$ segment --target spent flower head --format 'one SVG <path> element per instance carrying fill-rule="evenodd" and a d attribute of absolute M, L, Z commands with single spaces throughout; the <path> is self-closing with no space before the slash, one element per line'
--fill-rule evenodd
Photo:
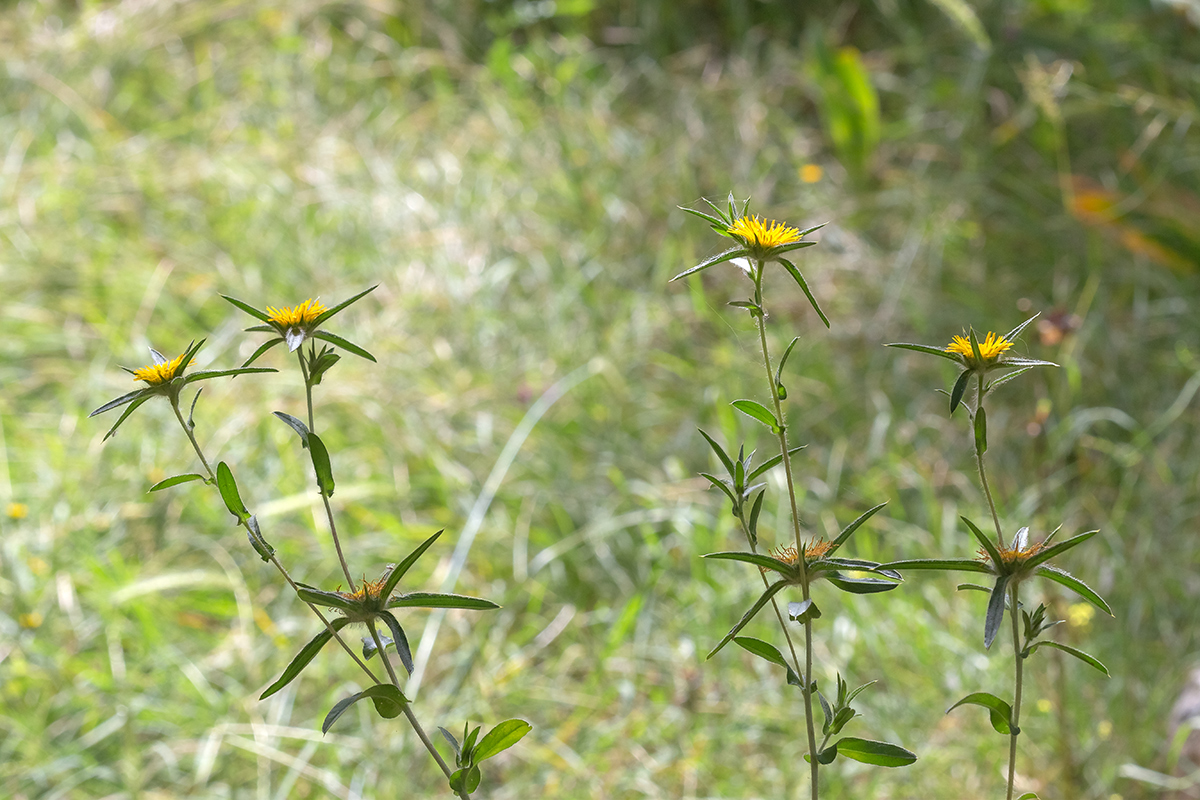
<path fill-rule="evenodd" d="M 735 246 L 725 250 L 680 273 L 670 280 L 675 281 L 724 262 L 746 260 L 750 262 L 749 273 L 757 287 L 761 288 L 763 266 L 772 260 L 782 265 L 800 287 L 825 325 L 829 327 L 828 319 L 820 308 L 805 279 L 794 263 L 782 256 L 786 253 L 813 245 L 817 242 L 803 240 L 806 235 L 824 226 L 824 223 L 802 230 L 782 222 L 772 220 L 768 225 L 760 217 L 747 215 L 748 200 L 739 205 L 730 192 L 727 209 L 723 209 L 707 199 L 703 199 L 716 215 L 682 206 L 681 210 L 707 221 L 714 232 L 735 242 Z M 751 303 L 752 310 L 758 308 L 756 303 Z M 734 305 L 746 306 L 740 302 Z"/>
<path fill-rule="evenodd" d="M 185 375 L 185 371 L 206 340 L 194 342 L 179 356 L 169 359 L 154 348 L 150 348 L 153 363 L 137 369 L 121 367 L 138 381 L 143 381 L 148 385 L 104 404 L 92 412 L 88 417 L 128 404 L 127 408 L 106 434 L 104 439 L 111 437 L 132 412 L 153 396 L 164 396 L 178 409 L 179 395 L 185 387 L 192 383 L 217 377 L 256 372 L 274 372 L 269 368 L 240 368 L 228 370 L 204 370 Z"/>
<path fill-rule="evenodd" d="M 322 329 L 322 325 L 336 314 L 374 290 L 378 286 L 372 287 L 328 309 L 316 299 L 309 299 L 295 306 L 274 307 L 270 305 L 263 311 L 233 297 L 221 295 L 230 303 L 264 323 L 245 329 L 249 332 L 259 332 L 274 333 L 275 337 L 261 345 L 242 366 L 248 366 L 273 347 L 285 341 L 290 352 L 294 352 L 310 339 L 322 339 L 372 362 L 376 360 L 368 351 L 338 335 Z"/>

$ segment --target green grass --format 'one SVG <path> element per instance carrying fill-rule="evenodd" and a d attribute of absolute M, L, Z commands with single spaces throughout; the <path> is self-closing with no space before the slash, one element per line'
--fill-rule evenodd
<path fill-rule="evenodd" d="M 1114 676 L 1106 681 L 1075 662 L 1035 658 L 1028 671 L 1020 769 L 1044 797 L 1151 797 L 1155 792 L 1117 774 L 1125 762 L 1163 769 L 1165 720 L 1178 679 L 1197 655 L 1196 43 L 1167 11 L 1094 3 L 1092 23 L 1046 2 L 1024 10 L 987 59 L 933 6 L 806 22 L 805 33 L 857 44 L 880 92 L 882 141 L 861 175 L 842 167 L 805 47 L 789 47 L 785 32 L 678 50 L 666 38 L 639 47 L 597 47 L 564 22 L 523 27 L 501 46 L 454 30 L 435 12 L 273 2 L 90 7 L 81 12 L 17 4 L 0 11 L 0 502 L 29 506 L 25 519 L 0 518 L 0 795 L 23 798 L 433 796 L 445 785 L 405 726 L 378 720 L 364 706 L 319 734 L 327 708 L 362 684 L 346 659 L 329 650 L 290 689 L 261 704 L 256 697 L 318 628 L 247 546 L 217 497 L 192 483 L 154 496 L 143 490 L 194 466 L 163 402 L 147 404 L 102 446 L 111 419 L 85 415 L 131 386 L 119 366 L 147 364 L 146 345 L 172 355 L 208 336 L 199 364 L 229 367 L 257 345 L 221 292 L 261 305 L 293 304 L 318 294 L 328 304 L 378 282 L 380 289 L 335 320 L 379 365 L 346 356 L 317 392 L 318 423 L 332 451 L 353 570 L 371 577 L 443 526 L 448 533 L 406 585 L 436 588 L 476 497 L 527 408 L 554 382 L 592 368 L 539 422 L 506 474 L 469 555 L 459 591 L 491 597 L 505 608 L 490 614 L 454 613 L 442 627 L 415 709 L 428 727 L 524 717 L 535 731 L 511 752 L 484 765 L 491 797 L 801 797 L 802 704 L 763 663 L 733 649 L 702 659 L 751 601 L 756 578 L 741 564 L 709 564 L 699 554 L 739 546 L 731 516 L 697 473 L 714 465 L 696 429 L 769 451 L 771 442 L 732 414 L 737 397 L 760 397 L 755 334 L 745 317 L 724 305 L 749 290 L 732 268 L 684 285 L 666 280 L 721 244 L 676 206 L 735 190 L 760 212 L 798 224 L 832 221 L 802 264 L 834 328 L 828 333 L 784 274 L 771 275 L 777 349 L 794 334 L 791 431 L 809 448 L 797 460 L 806 529 L 823 535 L 887 499 L 852 553 L 870 559 L 966 554 L 974 550 L 957 516 L 986 517 L 962 419 L 946 420 L 947 372 L 917 355 L 883 350 L 885 341 L 943 342 L 966 325 L 1007 331 L 1031 309 L 1078 311 L 1083 323 L 1061 346 L 1026 337 L 1025 351 L 1065 367 L 1035 372 L 1002 391 L 990 420 L 993 485 L 1010 526 L 1102 534 L 1063 564 L 1106 594 L 1116 619 L 1096 619 L 1066 635 L 1102 659 Z M 866 695 L 850 734 L 899 741 L 922 758 L 902 771 L 841 763 L 826 772 L 827 797 L 994 797 L 1005 745 L 977 708 L 944 712 L 962 694 L 980 689 L 1008 695 L 1009 659 L 981 646 L 984 597 L 914 575 L 901 590 L 875 599 L 818 595 L 820 681 L 881 682 Z M 331 588 L 340 581 L 297 439 L 269 411 L 304 405 L 299 377 L 278 348 L 264 360 L 281 374 L 209 383 L 197 409 L 197 433 L 235 469 L 267 536 L 297 577 Z M 1079 64 L 1061 101 L 1058 130 L 1029 97 L 1026 54 Z M 1114 220 L 1067 214 L 1060 177 L 1087 175 L 1127 214 Z M 767 530 L 786 530 L 777 485 L 765 509 Z M 802 183 L 798 169 L 816 163 L 825 179 Z M 424 630 L 424 612 L 409 612 L 409 636 Z"/>

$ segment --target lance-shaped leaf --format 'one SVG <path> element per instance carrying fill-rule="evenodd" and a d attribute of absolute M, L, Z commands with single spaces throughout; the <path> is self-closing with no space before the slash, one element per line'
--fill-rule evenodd
<path fill-rule="evenodd" d="M 768 587 L 756 602 L 743 616 L 733 628 L 712 651 L 707 654 L 706 660 L 710 659 L 726 645 L 757 613 L 777 593 L 789 583 L 784 579 L 776 582 Z"/>
<path fill-rule="evenodd" d="M 742 551 L 726 551 L 703 555 L 703 558 L 709 558 L 721 560 L 732 560 L 751 564 L 778 572 L 782 574 L 789 575 L 796 571 L 797 566 L 765 554 Z"/>
<path fill-rule="evenodd" d="M 158 491 L 188 482 L 199 480 L 206 480 L 204 476 L 195 473 L 176 475 L 165 479 L 153 485 L 148 491 L 148 493 Z"/>
<path fill-rule="evenodd" d="M 938 356 L 945 358 L 961 365 L 961 360 L 959 356 L 953 353 L 947 351 L 943 348 L 919 344 L 909 343 L 889 343 L 884 346 L 910 350 Z"/>
<path fill-rule="evenodd" d="M 844 528 L 833 541 L 826 555 L 832 555 L 843 544 L 847 541 L 850 536 L 877 512 L 887 505 L 887 501 L 873 507 L 861 515 L 855 520 Z"/>
<path fill-rule="evenodd" d="M 1065 652 L 1071 655 L 1096 669 L 1108 677 L 1110 674 L 1106 667 L 1098 659 L 1083 651 L 1073 647 L 1053 641 L 1041 641 L 1027 648 L 1022 655 L 1026 657 L 1034 652 L 1040 647 L 1045 646 Z"/>
<path fill-rule="evenodd" d="M 100 414 L 112 409 L 133 401 L 142 396 L 151 396 L 153 389 L 152 387 L 145 387 L 131 392 L 106 403 L 93 411 L 89 414 L 89 418 Z"/>
<path fill-rule="evenodd" d="M 747 250 L 743 247 L 739 246 L 727 250 L 702 261 L 701 263 L 682 272 L 673 277 L 670 282 L 673 282 L 723 262 L 747 255 Z"/>
<path fill-rule="evenodd" d="M 321 324 L 377 288 L 377 284 L 332 307 L 321 314 L 312 322 L 312 326 L 316 326 Z"/>
<path fill-rule="evenodd" d="M 325 497 L 331 497 L 334 491 L 334 480 L 328 451 L 320 438 L 316 433 L 310 432 L 308 436 L 309 449 L 320 490 Z"/>
<path fill-rule="evenodd" d="M 303 448 L 309 448 L 309 438 L 310 432 L 306 424 L 301 420 L 291 415 L 277 411 L 272 413 L 290 427 L 298 434 L 301 440 Z"/>
<path fill-rule="evenodd" d="M 731 478 L 734 474 L 734 465 L 732 460 L 720 445 L 714 440 L 702 429 L 698 429 L 700 433 L 708 443 L 726 469 Z"/>
<path fill-rule="evenodd" d="M 509 719 L 498 724 L 482 737 L 472 751 L 473 761 L 477 764 L 486 759 L 494 756 L 513 746 L 532 730 L 532 726 L 526 721 L 519 719 Z"/>
<path fill-rule="evenodd" d="M 800 287 L 823 323 L 829 328 L 830 322 L 820 307 L 799 269 L 789 260 L 776 256 L 776 260 L 781 263 Z M 814 242 L 798 242 L 790 245 L 786 245 L 779 249 L 780 253 L 817 244 Z"/>
<path fill-rule="evenodd" d="M 747 476 L 747 482 L 752 482 L 767 471 L 781 463 L 782 459 L 782 455 L 776 454 L 752 470 Z M 802 445 L 789 449 L 788 454 L 789 458 L 807 447 L 807 445 Z"/>
<path fill-rule="evenodd" d="M 319 633 L 303 647 L 284 671 L 280 678 L 268 687 L 260 696 L 260 700 L 266 699 L 280 690 L 297 677 L 308 664 L 332 638 L 331 631 L 327 628 Z M 343 617 L 337 617 L 330 620 L 330 625 L 335 631 L 339 631 L 351 621 Z"/>
<path fill-rule="evenodd" d="M 1002 623 L 1006 602 L 1005 597 L 1011 575 L 1001 575 L 997 580 L 992 590 L 986 612 L 984 637 L 985 649 L 989 649 Z"/>
<path fill-rule="evenodd" d="M 387 625 L 392 635 L 392 639 L 398 656 L 407 672 L 411 675 L 414 668 L 413 660 L 409 643 L 405 633 L 393 614 L 387 611 L 383 611 L 379 615 Z"/>
<path fill-rule="evenodd" d="M 991 723 L 994 729 L 999 733 L 1007 735 L 1012 734 L 1012 710 L 1010 704 L 992 694 L 984 692 L 976 692 L 968 695 L 947 709 L 947 713 L 962 705 L 969 704 L 977 705 L 988 709 Z"/>
<path fill-rule="evenodd" d="M 977 561 L 966 559 L 914 559 L 888 562 L 876 569 L 915 570 L 952 571 L 965 571 L 992 574 L 992 570 L 988 566 Z"/>
<path fill-rule="evenodd" d="M 306 602 L 327 607 L 335 608 L 348 612 L 356 612 L 360 611 L 359 604 L 345 597 L 341 593 L 326 591 L 298 582 L 296 591 L 298 596 Z"/>
<path fill-rule="evenodd" d="M 973 328 L 968 331 L 968 337 L 976 365 L 985 363 L 977 337 Z"/>
<path fill-rule="evenodd" d="M 486 610 L 500 608 L 498 604 L 485 599 L 448 593 L 414 592 L 400 595 L 388 601 L 387 608 L 413 607 L 428 608 L 451 608 L 477 610 Z"/>
<path fill-rule="evenodd" d="M 243 522 L 247 530 L 248 540 L 252 547 L 260 557 L 263 562 L 270 562 L 276 550 L 266 541 L 261 532 L 256 515 L 251 514 Z"/>
<path fill-rule="evenodd" d="M 253 367 L 247 368 L 246 367 L 222 370 L 203 370 L 192 373 L 183 378 L 183 384 L 186 385 L 199 380 L 205 380 L 218 377 L 233 376 L 244 374 L 278 372 L 273 368 L 259 368 Z"/>
<path fill-rule="evenodd" d="M 268 341 L 256 349 L 256 350 L 241 366 L 244 368 L 249 366 L 255 361 L 271 349 L 284 341 L 282 338 L 275 338 Z M 268 332 L 275 332 L 273 328 L 269 326 L 256 326 L 256 328 L 250 330 L 260 330 L 264 329 Z"/>
<path fill-rule="evenodd" d="M 270 318 L 266 312 L 255 308 L 247 303 L 229 296 L 220 295 L 233 305 L 254 317 L 266 323 L 270 323 Z"/>
<path fill-rule="evenodd" d="M 899 585 L 896 581 L 873 578 L 857 578 L 845 576 L 835 572 L 828 576 L 829 582 L 837 588 L 849 593 L 858 594 L 867 594 L 878 593 L 893 590 Z"/>
<path fill-rule="evenodd" d="M 328 331 L 318 330 L 311 335 L 316 338 L 328 341 L 341 348 L 370 361 L 376 362 L 375 357 L 366 350 L 342 337 Z"/>
<path fill-rule="evenodd" d="M 730 486 L 728 481 L 723 481 L 708 473 L 703 472 L 699 474 L 706 479 L 714 486 L 722 491 L 730 500 L 736 509 L 739 503 L 739 499 Z"/>
<path fill-rule="evenodd" d="M 380 597 L 389 598 L 399 581 L 428 548 L 439 538 L 443 531 L 439 530 L 421 544 L 390 571 L 387 579 L 380 593 Z"/>
<path fill-rule="evenodd" d="M 730 227 L 732 223 L 721 218 L 713 216 L 702 211 L 682 206 L 677 206 L 677 208 L 702 219 L 709 223 L 717 232 L 721 232 Z M 724 212 L 718 210 L 718 213 L 723 214 Z"/>
<path fill-rule="evenodd" d="M 240 497 L 236 483 L 230 468 L 222 461 L 217 464 L 217 483 L 219 491 L 228 510 L 243 523 L 250 515 Z"/>
<path fill-rule="evenodd" d="M 1096 535 L 1100 531 L 1094 530 L 1077 535 L 1040 551 L 1025 561 L 1025 567 L 1028 569 L 1036 567 L 1087 540 Z"/>
<path fill-rule="evenodd" d="M 792 677 L 796 678 L 794 685 L 802 685 L 790 664 L 786 661 L 778 649 L 766 642 L 752 637 L 735 637 L 732 641 L 747 651 L 769 662 L 785 668 L 788 674 L 788 682 L 793 684 Z"/>
<path fill-rule="evenodd" d="M 1040 312 L 1035 314 L 1017 326 L 1011 331 L 1005 335 L 1004 339 L 1010 342 L 1014 342 L 1024 329 L 1038 317 Z"/>
<path fill-rule="evenodd" d="M 103 442 L 113 436 L 122 423 L 139 407 L 153 396 L 153 389 L 147 389 L 137 392 L 142 395 L 133 400 L 105 435 Z M 92 414 L 100 412 L 103 408 Z"/>
<path fill-rule="evenodd" d="M 1002 568 L 1003 562 L 1001 555 L 995 543 L 991 542 L 989 538 L 981 532 L 979 528 L 965 516 L 960 517 L 987 553 L 993 566 L 994 570 L 998 571 Z"/>
<path fill-rule="evenodd" d="M 355 703 L 364 698 L 371 698 L 377 711 L 384 719 L 391 719 L 400 715 L 408 704 L 408 700 L 395 686 L 388 684 L 377 684 L 363 691 L 347 697 L 335 704 L 326 717 L 322 724 L 322 734 L 327 733 L 337 719 Z"/>
<path fill-rule="evenodd" d="M 981 404 L 975 413 L 974 428 L 974 434 L 976 451 L 979 455 L 983 455 L 987 450 L 987 433 L 986 410 Z"/>
<path fill-rule="evenodd" d="M 962 371 L 956 381 L 950 396 L 949 407 L 950 405 L 949 413 L 952 415 L 961 402 L 970 378 L 973 373 L 969 371 Z"/>
<path fill-rule="evenodd" d="M 854 737 L 844 737 L 836 743 L 837 752 L 844 757 L 868 764 L 886 767 L 897 767 L 906 766 L 913 763 L 917 760 L 917 756 L 910 751 L 897 745 Z"/>
<path fill-rule="evenodd" d="M 989 393 L 1000 386 L 1005 384 L 1018 377 L 1022 374 L 1032 369 L 1032 366 L 1027 366 L 1007 374 L 989 383 L 985 389 L 985 393 Z"/>
<path fill-rule="evenodd" d="M 1063 570 L 1051 565 L 1046 564 L 1038 567 L 1035 571 L 1037 575 L 1048 579 L 1070 589 L 1089 601 L 1098 608 L 1111 616 L 1114 614 L 1104 599 L 1082 581 Z"/>
<path fill-rule="evenodd" d="M 781 424 L 775 417 L 773 413 L 761 404 L 755 401 L 746 399 L 732 401 L 731 405 L 738 410 L 756 420 L 768 426 L 773 432 L 778 434 L 781 429 Z"/>
<path fill-rule="evenodd" d="M 753 503 L 748 523 L 750 538 L 752 545 L 756 545 L 758 540 L 757 525 L 762 507 L 765 494 L 765 489 L 758 493 Z"/>
<path fill-rule="evenodd" d="M 1000 366 L 1007 367 L 1046 366 L 1059 367 L 1056 363 L 1043 360 L 1018 357 L 1003 358 L 999 363 Z"/>
<path fill-rule="evenodd" d="M 462 750 L 461 746 L 456 737 L 449 731 L 446 728 L 439 726 L 439 730 L 451 746 L 457 757 L 461 756 Z"/>

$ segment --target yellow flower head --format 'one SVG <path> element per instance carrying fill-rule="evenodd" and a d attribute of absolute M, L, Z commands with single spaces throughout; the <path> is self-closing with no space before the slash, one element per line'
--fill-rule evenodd
<path fill-rule="evenodd" d="M 996 548 L 1005 567 L 1018 566 L 1045 549 L 1045 542 L 1038 542 L 1022 547 L 1009 547 L 1001 543 Z M 978 552 L 981 560 L 986 563 L 991 559 L 986 549 L 980 548 Z"/>
<path fill-rule="evenodd" d="M 344 592 L 338 591 L 337 593 L 346 599 L 358 603 L 364 603 L 368 602 L 377 603 L 388 599 L 380 596 L 390 573 L 385 573 L 378 581 L 371 581 L 363 577 L 361 587 L 354 592 Z"/>
<path fill-rule="evenodd" d="M 979 343 L 979 349 L 984 363 L 991 363 L 1003 353 L 1013 346 L 1013 342 L 992 332 L 988 332 L 984 340 Z M 976 359 L 969 337 L 956 335 L 951 342 L 943 349 L 947 352 L 959 354 L 970 364 L 974 364 Z"/>
<path fill-rule="evenodd" d="M 804 555 L 806 563 L 810 563 L 823 557 L 833 546 L 831 542 L 821 539 L 814 538 L 804 545 Z M 798 552 L 795 546 L 779 547 L 771 554 L 776 558 L 790 565 L 796 565 L 799 559 Z"/>
<path fill-rule="evenodd" d="M 756 215 L 752 217 L 742 217 L 735 221 L 733 225 L 727 229 L 729 233 L 742 240 L 745 246 L 753 250 L 764 251 L 799 241 L 802 237 L 798 229 L 786 225 L 772 220 L 769 226 Z"/>
<path fill-rule="evenodd" d="M 26 504 L 18 502 L 12 502 L 7 505 L 6 514 L 9 518 L 16 520 L 22 519 L 28 516 L 29 509 Z"/>
<path fill-rule="evenodd" d="M 266 310 L 271 323 L 281 328 L 300 327 L 308 327 L 322 314 L 327 310 L 317 299 L 310 299 L 294 307 L 275 308 L 268 306 Z"/>
<path fill-rule="evenodd" d="M 152 386 L 164 384 L 177 377 L 182 373 L 181 365 L 186 352 L 172 360 L 138 369 L 133 372 L 134 379 L 145 381 Z"/>

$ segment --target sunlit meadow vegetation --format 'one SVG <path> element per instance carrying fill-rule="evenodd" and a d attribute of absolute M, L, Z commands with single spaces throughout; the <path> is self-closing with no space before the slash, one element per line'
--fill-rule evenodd
<path fill-rule="evenodd" d="M 775 353 L 795 334 L 790 433 L 808 448 L 796 464 L 802 526 L 828 538 L 876 502 L 890 501 L 854 539 L 858 558 L 958 557 L 974 544 L 958 517 L 987 518 L 967 431 L 945 414 L 952 367 L 884 351 L 883 342 L 947 342 L 965 326 L 1003 331 L 1038 311 L 1018 350 L 1060 364 L 1007 385 L 990 421 L 989 473 L 1005 526 L 1101 532 L 1060 562 L 1103 592 L 1117 616 L 1089 615 L 1076 596 L 1052 587 L 1045 597 L 1071 641 L 1106 663 L 1110 680 L 1051 651 L 1027 675 L 1018 787 L 1062 798 L 1157 797 L 1149 771 L 1167 772 L 1166 717 L 1183 674 L 1199 653 L 1200 241 L 1200 13 L 1192 0 L 881 0 L 873 3 L 625 2 L 33 2 L 0 5 L 0 650 L 0 796 L 25 798 L 449 796 L 412 732 L 357 706 L 324 738 L 319 725 L 332 703 L 363 686 L 347 659 L 318 658 L 294 685 L 261 703 L 257 697 L 317 629 L 306 608 L 274 578 L 208 491 L 188 485 L 147 496 L 153 482 L 197 467 L 166 403 L 148 403 L 104 446 L 105 418 L 85 419 L 101 402 L 136 388 L 120 367 L 149 364 L 147 345 L 174 355 L 207 336 L 196 368 L 236 368 L 257 346 L 221 293 L 275 307 L 380 287 L 338 318 L 339 330 L 379 360 L 342 359 L 315 399 L 340 483 L 333 500 L 356 564 L 393 562 L 444 526 L 439 552 L 409 573 L 410 586 L 494 598 L 502 611 L 409 617 L 414 649 L 435 646 L 412 695 L 432 725 L 528 718 L 535 730 L 491 763 L 489 797 L 775 797 L 807 786 L 794 698 L 770 665 L 740 650 L 702 658 L 758 594 L 740 566 L 698 557 L 742 546 L 724 499 L 697 474 L 717 465 L 696 429 L 770 449 L 769 432 L 735 417 L 729 401 L 763 396 L 755 326 L 727 302 L 745 297 L 747 281 L 733 268 L 668 285 L 670 277 L 716 251 L 710 234 L 675 207 L 733 191 L 761 213 L 805 227 L 829 221 L 803 256 L 806 279 L 834 326 L 827 332 L 801 294 L 781 285 Z M 839 597 L 815 646 L 819 682 L 882 680 L 857 702 L 876 737 L 909 745 L 921 758 L 897 772 L 845 764 L 822 775 L 826 797 L 996 797 L 1006 759 L 983 711 L 943 711 L 967 691 L 1008 687 L 1012 661 L 978 642 L 985 594 L 955 592 L 956 576 L 915 576 L 881 598 Z M 236 467 L 242 492 L 293 572 L 319 587 L 338 584 L 340 570 L 293 434 L 269 412 L 303 413 L 303 384 L 286 371 L 207 382 L 195 418 L 203 447 Z M 760 530 L 787 533 L 786 507 L 764 507 Z M 769 640 L 779 634 L 765 618 L 746 633 Z"/>

